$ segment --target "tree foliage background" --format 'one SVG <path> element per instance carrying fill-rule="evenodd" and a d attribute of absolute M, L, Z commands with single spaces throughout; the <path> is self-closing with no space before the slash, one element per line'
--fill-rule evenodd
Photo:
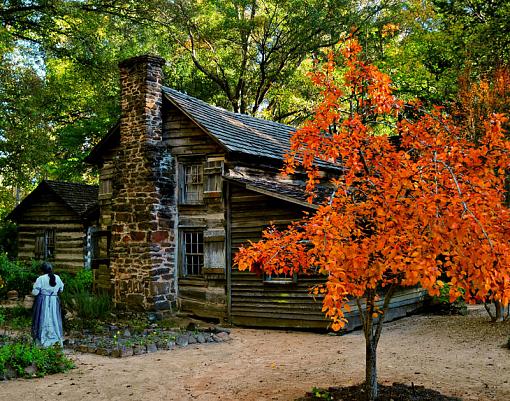
<path fill-rule="evenodd" d="M 95 175 L 83 162 L 83 158 L 119 117 L 117 63 L 124 58 L 145 53 L 159 54 L 168 60 L 165 70 L 167 85 L 225 108 L 297 125 L 310 115 L 318 94 L 305 75 L 322 49 L 333 48 L 350 34 L 355 34 L 363 45 L 365 57 L 391 76 L 400 97 L 419 98 L 426 105 L 433 103 L 453 107 L 461 90 L 459 77 L 464 77 L 464 83 L 492 79 L 496 68 L 504 68 L 508 63 L 510 7 L 506 1 L 392 0 L 228 0 L 158 0 L 150 2 L 111 0 L 2 0 L 0 11 L 0 218 L 43 178 L 90 182 L 95 182 Z"/>

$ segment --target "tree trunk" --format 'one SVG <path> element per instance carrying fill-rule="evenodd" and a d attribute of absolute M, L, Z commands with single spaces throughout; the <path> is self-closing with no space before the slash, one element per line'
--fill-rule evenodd
<path fill-rule="evenodd" d="M 495 310 L 495 316 L 494 321 L 497 322 L 501 322 L 502 320 L 501 306 L 500 306 L 499 302 L 495 301 L 494 300 Z"/>
<path fill-rule="evenodd" d="M 366 307 L 364 311 L 358 299 L 358 309 L 362 320 L 365 338 L 366 352 L 365 374 L 366 374 L 365 386 L 367 394 L 367 401 L 375 401 L 378 395 L 377 372 L 377 365 L 376 360 L 377 356 L 376 352 L 377 348 L 378 340 L 377 330 L 374 330 L 374 321 L 373 314 L 375 306 L 375 296 L 376 294 L 374 290 L 367 291 L 365 302 Z"/>
<path fill-rule="evenodd" d="M 365 309 L 363 309 L 360 298 L 356 299 L 358 309 L 364 332 L 366 348 L 366 361 L 365 372 L 366 374 L 365 387 L 367 394 L 367 401 L 375 401 L 378 396 L 377 369 L 377 348 L 382 330 L 385 317 L 389 308 L 390 301 L 397 287 L 396 283 L 393 283 L 387 291 L 384 297 L 384 301 L 381 310 L 379 308 L 374 321 L 374 313 L 376 310 L 376 290 L 367 290 L 365 301 Z"/>
<path fill-rule="evenodd" d="M 377 371 L 376 360 L 376 355 L 377 343 L 376 345 L 373 337 L 368 341 L 366 341 L 366 380 L 365 384 L 367 393 L 367 401 L 375 401 L 378 396 Z"/>
<path fill-rule="evenodd" d="M 492 322 L 502 322 L 506 320 L 510 317 L 510 313 L 505 313 L 505 308 L 501 302 L 499 301 L 493 301 L 492 304 L 494 304 L 495 310 L 495 314 L 492 313 L 491 308 L 491 303 L 484 302 L 484 306 L 485 308 L 490 317 Z M 509 308 L 509 312 L 510 312 L 510 306 Z"/>

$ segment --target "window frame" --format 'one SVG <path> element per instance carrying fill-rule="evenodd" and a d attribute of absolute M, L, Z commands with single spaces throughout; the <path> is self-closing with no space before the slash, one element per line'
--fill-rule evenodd
<path fill-rule="evenodd" d="M 202 160 L 190 160 L 179 162 L 179 203 L 185 205 L 200 205 L 204 203 L 204 164 Z M 196 167 L 199 171 L 197 175 L 200 177 L 200 182 L 188 183 L 188 177 L 193 177 L 195 172 L 191 171 L 188 175 L 188 169 L 192 169 Z M 187 186 L 194 186 L 198 188 L 198 191 L 189 191 Z M 190 199 L 189 194 L 196 194 L 196 199 Z"/>
<path fill-rule="evenodd" d="M 109 225 L 105 231 L 96 226 L 94 227 L 89 227 L 90 231 L 88 234 L 88 241 L 90 241 L 90 246 L 88 249 L 90 268 L 94 269 L 98 268 L 100 264 L 104 264 L 109 265 L 110 260 L 111 240 L 111 228 Z M 101 246 L 104 245 L 105 247 Z"/>
<path fill-rule="evenodd" d="M 203 277 L 203 271 L 205 264 L 205 254 L 204 229 L 200 228 L 180 228 L 179 245 L 180 250 L 179 255 L 179 269 L 181 276 L 186 278 Z M 198 258 L 198 264 L 192 264 L 191 271 L 188 271 L 188 257 L 194 258 Z M 187 238 L 193 239 L 196 234 L 196 243 L 191 242 L 190 246 L 192 251 L 188 253 L 188 245 Z M 194 269 L 197 265 L 199 267 L 195 273 Z M 196 246 L 196 251 L 193 251 L 193 246 Z"/>
<path fill-rule="evenodd" d="M 47 229 L 40 230 L 36 232 L 34 247 L 34 257 L 36 260 L 51 261 L 55 261 L 56 247 L 56 228 L 45 228 Z"/>

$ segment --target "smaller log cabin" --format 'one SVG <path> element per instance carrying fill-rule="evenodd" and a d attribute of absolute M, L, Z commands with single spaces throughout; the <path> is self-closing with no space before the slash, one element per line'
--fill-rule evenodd
<path fill-rule="evenodd" d="M 85 267 L 90 267 L 91 257 L 91 245 L 93 229 L 97 224 L 99 212 L 97 205 L 98 190 L 97 186 L 44 180 L 7 216 L 17 223 L 18 256 L 19 260 L 42 260 L 49 261 L 54 265 L 56 270 L 74 273 Z"/>

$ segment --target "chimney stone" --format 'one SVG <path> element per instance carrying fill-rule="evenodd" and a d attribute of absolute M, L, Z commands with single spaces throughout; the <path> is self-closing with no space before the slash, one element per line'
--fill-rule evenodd
<path fill-rule="evenodd" d="M 154 310 L 171 309 L 176 300 L 175 283 L 175 272 L 173 224 L 176 210 L 173 196 L 175 184 L 174 179 L 175 163 L 162 140 L 163 122 L 162 110 L 163 100 L 162 88 L 164 59 L 157 56 L 145 55 L 119 62 L 121 89 L 120 147 L 115 162 L 112 205 L 112 244 L 110 258 L 110 264 L 113 279 L 114 301 L 118 308 L 128 310 Z"/>

